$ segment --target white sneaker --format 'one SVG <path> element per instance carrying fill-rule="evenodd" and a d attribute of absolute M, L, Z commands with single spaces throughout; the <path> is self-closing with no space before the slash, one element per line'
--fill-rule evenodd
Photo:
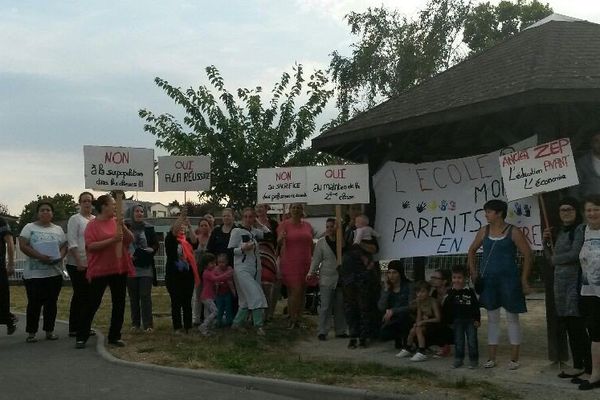
<path fill-rule="evenodd" d="M 483 365 L 484 368 L 488 369 L 496 367 L 496 362 L 492 360 L 487 360 Z"/>
<path fill-rule="evenodd" d="M 400 358 L 404 358 L 412 356 L 412 353 L 405 349 L 402 349 L 400 352 L 395 355 L 396 357 Z"/>
<path fill-rule="evenodd" d="M 520 363 L 518 361 L 514 361 L 512 360 L 508 363 L 508 367 L 506 367 L 510 370 L 515 370 L 519 368 L 520 367 Z"/>
<path fill-rule="evenodd" d="M 425 354 L 418 352 L 417 351 L 410 359 L 410 361 L 417 362 L 419 362 L 427 360 L 428 358 Z"/>

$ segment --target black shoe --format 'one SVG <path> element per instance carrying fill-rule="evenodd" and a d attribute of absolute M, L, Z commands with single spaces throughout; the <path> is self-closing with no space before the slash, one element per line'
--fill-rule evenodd
<path fill-rule="evenodd" d="M 584 374 L 584 371 L 579 372 L 574 374 L 569 374 L 563 371 L 561 371 L 558 375 L 558 377 L 563 379 L 568 378 L 576 378 Z"/>
<path fill-rule="evenodd" d="M 90 329 L 89 334 L 89 336 L 96 336 L 96 331 L 92 329 Z"/>
<path fill-rule="evenodd" d="M 78 349 L 84 349 L 86 346 L 86 342 L 82 340 L 78 340 L 77 342 L 76 340 L 75 348 Z"/>
<path fill-rule="evenodd" d="M 12 335 L 16 331 L 17 327 L 15 323 L 11 321 L 11 323 L 7 324 L 7 335 Z"/>
<path fill-rule="evenodd" d="M 108 344 L 113 346 L 116 347 L 125 347 L 125 342 L 121 340 L 110 340 L 112 341 L 108 341 Z"/>
<path fill-rule="evenodd" d="M 351 338 L 349 342 L 347 347 L 349 348 L 347 349 L 356 349 L 357 347 L 357 340 L 355 338 Z"/>
<path fill-rule="evenodd" d="M 322 341 L 326 341 L 327 339 L 327 335 L 323 334 L 319 334 L 318 336 L 318 340 Z"/>
<path fill-rule="evenodd" d="M 367 343 L 367 339 L 363 338 L 359 339 L 359 345 L 357 345 L 361 348 L 366 348 L 368 347 Z"/>
<path fill-rule="evenodd" d="M 71 332 L 69 332 L 68 335 L 70 337 L 75 337 L 77 336 L 77 332 L 75 331 Z"/>
<path fill-rule="evenodd" d="M 600 388 L 600 380 L 592 383 L 586 380 L 585 380 L 579 385 L 578 389 L 581 390 L 585 391 L 590 390 L 597 388 Z"/>
<path fill-rule="evenodd" d="M 587 381 L 582 379 L 578 377 L 575 377 L 571 379 L 571 383 L 576 384 L 582 384 L 583 382 L 587 382 Z"/>
<path fill-rule="evenodd" d="M 337 334 L 336 337 L 337 338 L 345 339 L 350 337 L 349 336 L 349 335 L 345 333 L 341 334 Z"/>

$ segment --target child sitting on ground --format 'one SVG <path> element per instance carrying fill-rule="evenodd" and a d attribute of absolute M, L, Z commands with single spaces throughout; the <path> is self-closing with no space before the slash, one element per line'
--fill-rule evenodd
<path fill-rule="evenodd" d="M 430 297 L 430 291 L 431 287 L 429 283 L 422 281 L 415 284 L 417 311 L 416 321 L 409 333 L 406 343 L 406 347 L 395 356 L 402 358 L 412 355 L 410 349 L 413 345 L 415 336 L 417 338 L 418 348 L 416 353 L 412 356 L 410 360 L 415 362 L 424 361 L 428 358 L 425 353 L 426 347 L 426 341 L 425 336 L 428 331 L 437 329 L 441 319 L 440 309 L 436 299 Z"/>
<path fill-rule="evenodd" d="M 465 286 L 465 268 L 462 266 L 455 266 L 452 270 L 452 287 L 448 292 L 445 302 L 449 306 L 444 308 L 450 311 L 450 319 L 453 324 L 455 351 L 455 358 L 452 368 L 458 368 L 463 365 L 465 353 L 465 336 L 469 353 L 469 368 L 476 368 L 478 365 L 478 350 L 477 329 L 480 325 L 480 306 L 476 294 L 473 289 Z"/>
<path fill-rule="evenodd" d="M 215 290 L 217 282 L 224 281 L 231 278 L 233 275 L 233 270 L 222 273 L 222 272 L 216 268 L 216 259 L 214 255 L 210 253 L 204 253 L 201 264 L 203 268 L 202 279 L 202 284 L 203 282 L 200 298 L 204 307 L 204 322 L 199 326 L 199 330 L 204 336 L 209 336 L 217 315 L 217 309 L 215 301 L 216 295 L 216 290 Z"/>
<path fill-rule="evenodd" d="M 233 302 L 235 297 L 237 296 L 232 277 L 222 280 L 216 282 L 216 297 L 215 301 L 217 308 L 217 314 L 216 321 L 217 327 L 228 326 L 232 324 L 234 316 L 233 313 Z M 233 273 L 233 268 L 228 265 L 228 255 L 223 253 L 218 255 L 217 260 L 217 272 L 224 274 Z"/>

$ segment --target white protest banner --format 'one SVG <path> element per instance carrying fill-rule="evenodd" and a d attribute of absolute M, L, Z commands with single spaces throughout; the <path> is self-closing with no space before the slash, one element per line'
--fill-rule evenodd
<path fill-rule="evenodd" d="M 280 168 L 257 169 L 257 203 L 268 203 L 266 204 L 276 203 L 283 204 L 301 202 L 306 202 L 307 197 L 306 182 L 306 167 L 286 167 Z"/>
<path fill-rule="evenodd" d="M 491 199 L 506 200 L 498 160 L 500 154 L 526 148 L 535 144 L 535 136 L 506 149 L 487 154 L 450 160 L 418 164 L 387 162 L 373 178 L 377 210 L 375 228 L 381 234 L 379 258 L 386 259 L 420 256 L 458 254 L 466 253 L 478 230 L 487 224 L 482 204 Z M 528 198 L 509 203 L 507 221 L 521 228 L 533 249 L 542 249 L 542 239 L 539 208 L 535 198 Z"/>
<path fill-rule="evenodd" d="M 144 191 L 154 192 L 154 150 L 151 149 L 85 145 L 84 150 L 84 165 L 85 187 L 90 189 L 101 190 Z"/>
<path fill-rule="evenodd" d="M 307 177 L 307 204 L 356 204 L 369 203 L 369 173 L 367 164 L 358 164 L 356 165 L 335 165 L 329 166 L 307 167 L 306 177 Z"/>
<path fill-rule="evenodd" d="M 562 138 L 543 144 L 500 156 L 500 163 L 502 175 L 507 197 L 511 201 L 534 195 L 561 189 L 579 184 L 575 163 L 569 138 Z"/>
<path fill-rule="evenodd" d="M 203 191 L 210 190 L 211 166 L 211 159 L 207 156 L 160 156 L 158 159 L 158 187 L 159 191 Z"/>

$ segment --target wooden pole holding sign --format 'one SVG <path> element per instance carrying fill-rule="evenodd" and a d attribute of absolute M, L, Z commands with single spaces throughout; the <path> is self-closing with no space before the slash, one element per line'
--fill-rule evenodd
<path fill-rule="evenodd" d="M 117 233 L 119 235 L 123 235 L 123 225 L 122 227 L 123 219 L 123 192 L 117 190 L 116 195 L 116 211 Z M 123 244 L 121 239 L 116 245 L 115 251 L 116 257 L 120 259 L 122 257 L 123 249 Z"/>
<path fill-rule="evenodd" d="M 337 266 L 341 265 L 342 259 L 342 243 L 343 239 L 342 224 L 342 214 L 341 205 L 335 205 L 336 217 L 336 248 Z"/>
<path fill-rule="evenodd" d="M 544 224 L 546 228 L 550 228 L 550 226 L 545 203 L 543 195 L 543 193 L 540 193 L 538 197 L 540 203 Z M 552 234 L 550 231 L 550 237 L 549 246 L 551 254 L 553 254 L 553 243 Z"/>

